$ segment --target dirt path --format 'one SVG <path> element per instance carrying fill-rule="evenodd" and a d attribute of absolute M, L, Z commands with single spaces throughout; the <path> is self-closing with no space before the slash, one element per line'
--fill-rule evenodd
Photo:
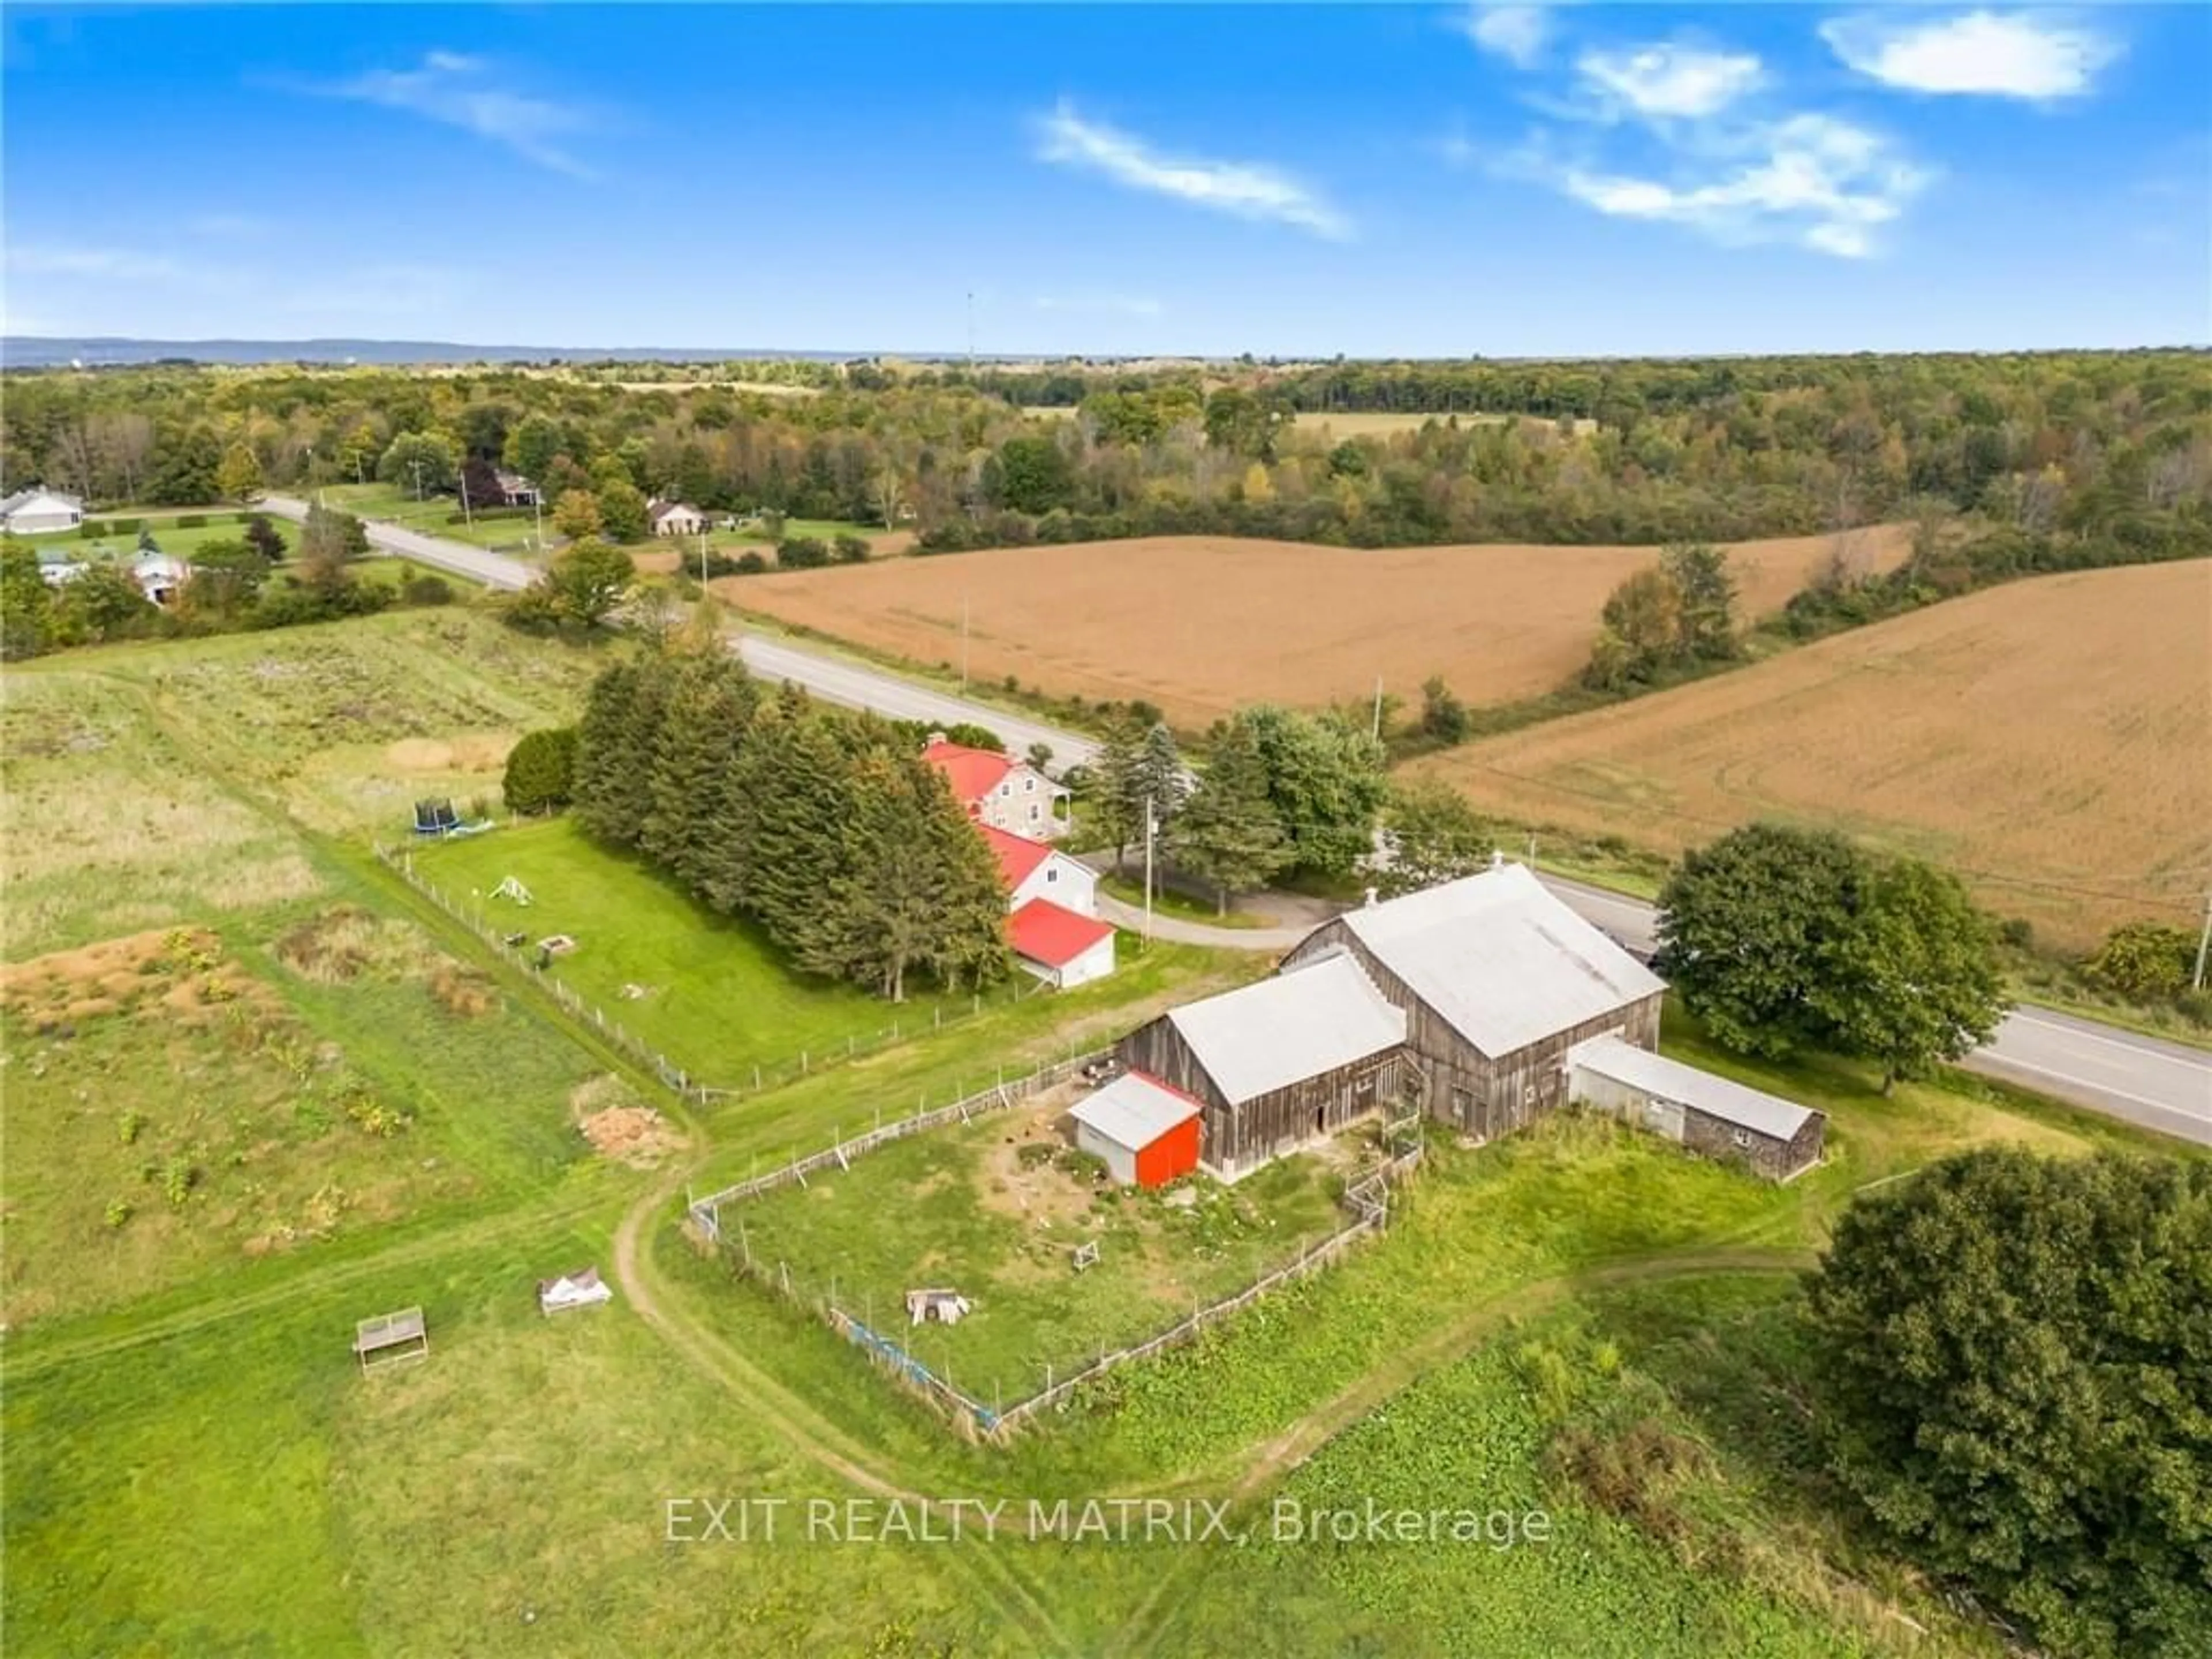
<path fill-rule="evenodd" d="M 930 1496 L 899 1484 L 896 1477 L 763 1370 L 749 1362 L 726 1340 L 663 1300 L 664 1285 L 654 1269 L 647 1231 L 704 1158 L 664 1176 L 623 1216 L 613 1240 L 613 1272 L 632 1305 L 652 1329 L 700 1372 L 744 1399 L 754 1413 L 804 1455 L 861 1491 L 932 1512 L 937 1508 Z M 1033 1583 L 1013 1568 L 1005 1553 L 983 1548 L 957 1550 L 953 1558 L 973 1577 L 1007 1627 L 1030 1632 L 1048 1643 L 1048 1651 L 1075 1650 Z"/>
<path fill-rule="evenodd" d="M 1263 1492 L 1398 1393 L 1428 1374 L 1463 1358 L 1509 1318 L 1551 1308 L 1572 1292 L 1634 1282 L 1730 1273 L 1781 1273 L 1811 1265 L 1813 1252 L 1796 1249 L 1705 1249 L 1587 1269 L 1514 1287 L 1471 1306 L 1453 1321 L 1397 1354 L 1253 1449 L 1241 1450 L 1224 1466 L 1192 1474 L 1164 1491 L 1216 1491 L 1224 1475 L 1235 1481 L 1226 1491 L 1231 1507 L 1243 1510 Z M 1194 1551 L 1154 1583 L 1121 1630 L 1113 1653 L 1134 1657 L 1163 1650 L 1175 1609 L 1195 1581 L 1218 1565 L 1203 1552 Z"/>

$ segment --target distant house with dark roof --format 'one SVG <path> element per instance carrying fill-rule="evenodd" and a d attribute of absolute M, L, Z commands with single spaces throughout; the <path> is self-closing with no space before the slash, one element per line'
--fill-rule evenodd
<path fill-rule="evenodd" d="M 1035 840 L 1055 839 L 1066 833 L 1066 823 L 1062 814 L 1071 792 L 1035 768 L 1000 752 L 951 743 L 940 733 L 933 733 L 924 750 L 923 758 L 945 775 L 955 796 L 980 823 Z"/>

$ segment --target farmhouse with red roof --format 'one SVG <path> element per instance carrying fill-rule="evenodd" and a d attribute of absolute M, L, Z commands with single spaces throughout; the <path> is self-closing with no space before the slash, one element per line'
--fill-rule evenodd
<path fill-rule="evenodd" d="M 1008 941 L 1024 968 L 1060 988 L 1069 988 L 1112 972 L 1115 963 L 1114 929 L 1096 917 L 1096 872 L 1048 845 L 979 822 L 976 828 L 995 856 L 1009 897 Z"/>
<path fill-rule="evenodd" d="M 1066 832 L 1065 805 L 1071 793 L 1036 768 L 1002 753 L 951 743 L 941 733 L 933 733 L 922 757 L 945 775 L 954 794 L 978 823 L 1036 840 L 1055 839 Z"/>

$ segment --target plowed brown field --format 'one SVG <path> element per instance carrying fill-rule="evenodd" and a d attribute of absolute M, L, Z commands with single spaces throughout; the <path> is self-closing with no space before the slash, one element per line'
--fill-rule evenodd
<path fill-rule="evenodd" d="M 2057 942 L 2084 944 L 2118 921 L 2143 916 L 2186 926 L 2199 914 L 2212 870 L 2212 561 L 2057 575 L 2007 586 L 1820 642 L 1754 666 L 1635 702 L 1480 742 L 1421 764 L 1497 812 L 1674 850 L 1758 817 L 1836 826 L 1874 842 L 1942 861 L 1969 878 L 1991 910 L 2028 918 Z"/>
<path fill-rule="evenodd" d="M 720 581 L 715 590 L 739 606 L 927 665 L 959 661 L 964 605 L 969 676 L 988 684 L 1013 674 L 1025 685 L 1095 700 L 1149 699 L 1178 724 L 1200 728 L 1240 705 L 1264 700 L 1310 707 L 1370 696 L 1378 673 L 1392 692 L 1412 698 L 1426 677 L 1441 673 L 1462 700 L 1479 704 L 1536 696 L 1557 687 L 1585 661 L 1606 596 L 1625 576 L 1657 558 L 1654 548 L 1492 544 L 1366 550 L 1230 538 L 1153 538 L 995 550 Z M 1754 540 L 1731 547 L 1747 616 L 1774 611 L 1831 558 L 1833 538 Z M 1909 532 L 1895 526 L 1851 532 L 1848 556 L 1861 568 L 1887 568 L 1905 556 Z"/>

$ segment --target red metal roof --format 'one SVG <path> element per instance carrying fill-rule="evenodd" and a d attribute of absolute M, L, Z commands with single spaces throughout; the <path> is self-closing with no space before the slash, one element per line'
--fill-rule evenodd
<path fill-rule="evenodd" d="M 1006 755 L 942 741 L 930 743 L 924 750 L 922 758 L 945 774 L 956 797 L 966 805 L 982 800 L 1016 763 Z"/>
<path fill-rule="evenodd" d="M 979 822 L 975 825 L 997 859 L 1006 889 L 1011 894 L 1053 854 L 1051 846 Z"/>
<path fill-rule="evenodd" d="M 1008 942 L 1017 954 L 1054 969 L 1064 967 L 1115 930 L 1110 924 L 1070 911 L 1047 900 L 1036 899 L 1022 906 L 1009 917 L 1006 929 Z"/>

